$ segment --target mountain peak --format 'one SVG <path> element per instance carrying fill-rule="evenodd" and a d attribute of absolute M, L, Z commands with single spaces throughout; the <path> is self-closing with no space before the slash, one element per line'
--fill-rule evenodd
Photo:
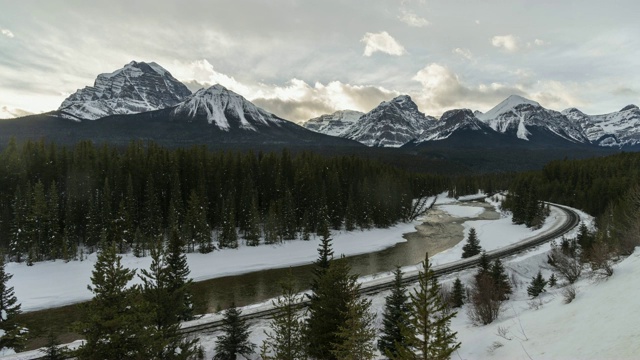
<path fill-rule="evenodd" d="M 514 94 L 515 95 L 511 95 L 490 110 L 483 114 L 478 114 L 478 118 L 481 120 L 485 120 L 495 118 L 502 114 L 506 113 L 511 111 L 517 107 L 524 104 L 540 107 L 539 103 Z"/>
<path fill-rule="evenodd" d="M 106 116 L 130 114 L 158 110 L 178 104 L 191 94 L 187 87 L 176 79 L 166 70 L 155 62 L 148 63 L 132 61 L 123 67 L 111 73 L 106 73 L 98 75 L 93 85 L 80 89 L 63 101 L 58 110 L 60 116 L 76 120 L 95 120 Z"/>
<path fill-rule="evenodd" d="M 204 119 L 211 124 L 215 124 L 220 130 L 229 131 L 237 128 L 247 130 L 257 131 L 257 126 L 269 126 L 274 124 L 279 126 L 283 121 L 272 114 L 256 106 L 237 93 L 227 89 L 221 85 L 217 84 L 208 88 L 199 90 L 176 107 L 172 112 L 173 116 L 180 119 L 186 119 L 189 121 Z"/>
<path fill-rule="evenodd" d="M 639 110 L 639 107 L 637 105 L 631 104 L 630 104 L 621 109 L 620 112 L 622 112 L 632 110 Z"/>

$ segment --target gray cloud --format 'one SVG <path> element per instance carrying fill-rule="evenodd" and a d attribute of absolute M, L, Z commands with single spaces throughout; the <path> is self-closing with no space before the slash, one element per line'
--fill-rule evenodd
<path fill-rule="evenodd" d="M 253 103 L 282 118 L 289 120 L 297 120 L 298 123 L 312 118 L 322 114 L 332 113 L 337 110 L 326 104 L 312 100 L 286 100 L 274 98 L 275 99 L 256 98 L 258 99 L 253 99 Z"/>

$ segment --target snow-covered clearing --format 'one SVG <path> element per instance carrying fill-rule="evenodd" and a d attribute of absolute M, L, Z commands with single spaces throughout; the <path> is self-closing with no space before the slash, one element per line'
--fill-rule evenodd
<path fill-rule="evenodd" d="M 437 207 L 446 212 L 450 215 L 456 217 L 475 217 L 481 214 L 484 210 L 484 208 L 480 207 L 467 206 L 453 205 L 441 205 Z"/>

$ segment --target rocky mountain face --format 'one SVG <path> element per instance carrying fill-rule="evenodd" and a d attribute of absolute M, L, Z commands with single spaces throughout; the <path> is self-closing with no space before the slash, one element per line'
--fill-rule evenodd
<path fill-rule="evenodd" d="M 78 121 L 85 120 L 93 120 L 112 115 L 133 114 L 157 110 L 173 106 L 181 102 L 191 94 L 190 90 L 163 68 L 154 62 L 149 63 L 132 61 L 121 69 L 108 73 L 98 75 L 93 86 L 88 86 L 75 92 L 62 103 L 58 110 L 58 116 Z"/>
<path fill-rule="evenodd" d="M 594 144 L 607 147 L 619 147 L 634 146 L 640 144 L 640 109 L 635 105 L 628 105 L 619 111 L 607 114 L 599 115 L 588 115 L 575 108 L 568 108 L 561 113 L 573 122 L 581 127 L 586 137 Z"/>
<path fill-rule="evenodd" d="M 531 140 L 534 133 L 539 135 L 544 133 L 548 136 L 557 136 L 571 142 L 588 144 L 590 141 L 584 134 L 581 127 L 568 119 L 561 113 L 556 111 L 545 109 L 538 103 L 516 95 L 512 95 L 484 114 L 477 114 L 477 118 L 487 124 L 494 130 L 500 133 L 513 135 L 522 140 Z"/>
<path fill-rule="evenodd" d="M 205 119 L 209 123 L 223 131 L 229 131 L 233 129 L 240 129 L 244 130 L 257 131 L 259 127 L 272 126 L 280 126 L 286 121 L 256 106 L 238 94 L 231 91 L 220 85 L 215 85 L 207 89 L 201 89 L 176 106 L 171 112 L 172 118 L 188 122 L 200 119 Z"/>
<path fill-rule="evenodd" d="M 446 139 L 459 131 L 476 131 L 487 134 L 495 131 L 492 128 L 478 119 L 470 109 L 454 109 L 444 113 L 439 120 L 434 123 L 430 128 L 425 130 L 416 142 L 435 141 Z"/>
<path fill-rule="evenodd" d="M 303 123 L 302 126 L 310 130 L 321 133 L 333 136 L 339 136 L 356 123 L 364 113 L 352 110 L 344 110 L 342 111 L 338 111 L 332 114 L 322 115 L 319 117 L 313 118 Z"/>
<path fill-rule="evenodd" d="M 371 111 L 359 118 L 357 122 L 344 132 L 340 136 L 355 140 L 368 146 L 399 147 L 410 141 L 420 137 L 423 132 L 433 126 L 436 121 L 434 117 L 426 116 L 418 110 L 417 106 L 408 95 L 403 95 L 395 98 L 390 101 L 383 102 Z"/>

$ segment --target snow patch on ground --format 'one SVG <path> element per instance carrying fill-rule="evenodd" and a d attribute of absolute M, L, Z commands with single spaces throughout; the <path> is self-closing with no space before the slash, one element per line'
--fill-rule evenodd
<path fill-rule="evenodd" d="M 468 218 L 472 218 L 478 216 L 484 212 L 484 208 L 480 207 L 467 206 L 455 205 L 441 205 L 437 207 L 446 212 L 450 215 L 455 217 Z"/>

